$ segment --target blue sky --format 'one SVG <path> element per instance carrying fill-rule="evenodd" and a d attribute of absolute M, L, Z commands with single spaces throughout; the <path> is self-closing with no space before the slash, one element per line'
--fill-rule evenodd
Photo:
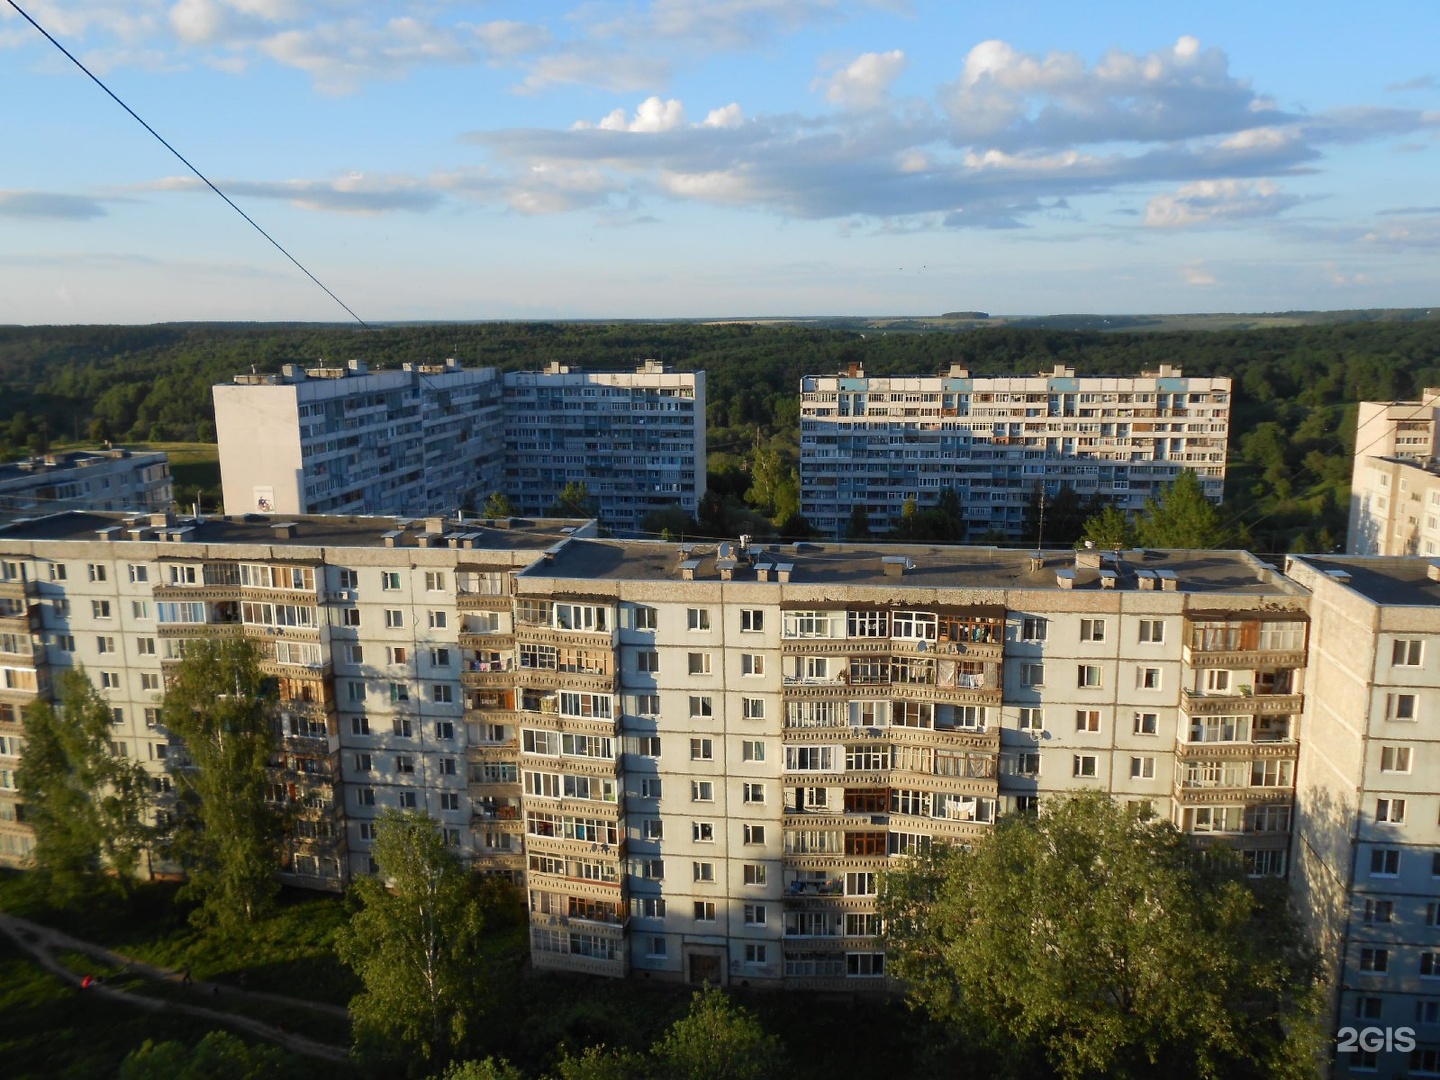
<path fill-rule="evenodd" d="M 18 0 L 365 320 L 412 319 L 721 317 L 747 315 L 1246 311 L 1428 305 L 1440 298 L 1440 4 L 1423 2 L 1238 4 L 788 0 L 649 0 L 530 4 L 343 0 Z M 344 314 L 1 1 L 0 5 L 0 323 L 344 319 Z"/>

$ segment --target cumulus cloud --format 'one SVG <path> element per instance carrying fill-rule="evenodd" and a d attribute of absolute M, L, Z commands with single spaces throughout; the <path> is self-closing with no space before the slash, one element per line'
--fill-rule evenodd
<path fill-rule="evenodd" d="M 1217 284 L 1217 279 L 1214 273 L 1207 269 L 1202 262 L 1195 262 L 1181 268 L 1181 275 L 1187 285 L 1198 287 L 1207 287 Z"/>
<path fill-rule="evenodd" d="M 1299 202 L 1298 198 L 1287 194 L 1276 184 L 1267 180 L 1249 181 L 1226 179 L 1200 181 L 1182 186 L 1173 193 L 1154 197 L 1147 206 L 1144 222 L 1149 227 L 1183 227 L 1275 215 Z"/>
<path fill-rule="evenodd" d="M 846 108 L 868 109 L 877 107 L 886 101 L 890 87 L 906 66 L 906 55 L 899 49 L 883 53 L 872 52 L 863 54 L 825 79 L 815 80 L 814 88 L 823 88 L 827 101 Z"/>
<path fill-rule="evenodd" d="M 677 99 L 663 100 L 656 95 L 643 101 L 636 109 L 633 118 L 629 118 L 623 108 L 616 108 L 596 124 L 580 121 L 575 124 L 575 130 L 582 130 L 593 127 L 608 131 L 646 132 L 650 133 L 667 131 L 682 126 L 685 121 L 683 104 Z"/>
<path fill-rule="evenodd" d="M 0 191 L 0 216 L 27 219 L 82 221 L 105 216 L 108 212 L 100 201 L 89 197 L 68 194 L 31 191 Z"/>
<path fill-rule="evenodd" d="M 710 111 L 703 122 L 703 126 L 713 128 L 735 128 L 741 126 L 744 122 L 744 112 L 738 103 L 733 102 L 725 106 Z"/>
<path fill-rule="evenodd" d="M 1429 75 L 1425 75 L 1389 84 L 1384 88 L 1389 92 L 1404 92 L 1433 89 L 1438 85 L 1435 78 Z"/>

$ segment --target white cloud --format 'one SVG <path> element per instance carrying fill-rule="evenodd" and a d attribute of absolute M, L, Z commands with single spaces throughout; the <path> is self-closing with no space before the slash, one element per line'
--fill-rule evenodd
<path fill-rule="evenodd" d="M 1217 284 L 1217 279 L 1214 273 L 1204 267 L 1203 262 L 1195 262 L 1181 268 L 1182 277 L 1186 284 L 1196 287 L 1209 287 Z"/>
<path fill-rule="evenodd" d="M 1173 193 L 1152 198 L 1145 213 L 1144 224 L 1153 227 L 1181 227 L 1251 218 L 1272 216 L 1298 203 L 1298 197 L 1285 194 L 1277 184 L 1266 180 L 1248 181 L 1227 179 L 1199 181 L 1182 186 Z"/>
<path fill-rule="evenodd" d="M 108 213 L 101 201 L 90 197 L 61 193 L 29 191 L 0 191 L 0 216 L 27 219 L 82 221 L 104 216 Z"/>
<path fill-rule="evenodd" d="M 281 200 L 301 209 L 369 215 L 403 210 L 423 212 L 433 208 L 440 200 L 439 194 L 423 182 L 405 176 L 382 176 L 353 172 L 333 180 L 313 180 L 257 181 L 230 179 L 216 181 L 216 185 L 229 196 L 239 199 L 250 198 Z M 209 193 L 209 189 L 197 179 L 186 176 L 177 176 L 132 186 L 131 190 L 167 192 Z"/>
<path fill-rule="evenodd" d="M 725 106 L 710 111 L 703 122 L 703 126 L 713 128 L 738 128 L 744 123 L 744 115 L 741 106 L 733 102 Z"/>
<path fill-rule="evenodd" d="M 872 52 L 863 54 L 825 79 L 815 81 L 814 88 L 824 87 L 826 99 L 833 104 L 852 109 L 873 109 L 885 103 L 890 87 L 907 65 L 904 52 L 897 49 L 883 53 Z"/>

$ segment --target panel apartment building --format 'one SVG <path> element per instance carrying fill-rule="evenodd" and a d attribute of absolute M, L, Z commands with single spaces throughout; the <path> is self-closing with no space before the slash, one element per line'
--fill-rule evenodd
<path fill-rule="evenodd" d="M 937 376 L 868 376 L 856 365 L 847 373 L 802 378 L 800 470 L 802 514 L 822 533 L 839 538 L 847 532 L 854 506 L 863 506 L 873 532 L 889 531 L 909 498 L 926 508 L 948 487 L 958 494 L 972 539 L 995 533 L 1034 544 L 1036 536 L 1022 536 L 1026 508 L 1039 484 L 1052 496 L 1066 483 L 1084 498 L 1099 494 L 1134 512 L 1186 468 L 1200 475 L 1206 496 L 1218 502 L 1223 492 L 1230 410 L 1231 379 L 1186 377 L 1171 365 L 1136 376 L 1075 376 L 1073 369 L 1057 365 L 1052 373 L 1033 376 L 974 376 L 958 365 Z"/>
<path fill-rule="evenodd" d="M 1440 408 L 1440 389 L 1425 389 L 1419 402 L 1360 402 L 1353 462 L 1346 552 L 1357 555 L 1435 555 L 1440 552 L 1440 474 L 1436 460 L 1436 429 Z"/>
<path fill-rule="evenodd" d="M 527 887 L 535 964 L 594 973 L 841 989 L 886 983 L 874 906 L 879 872 L 935 839 L 962 840 L 1053 793 L 1094 786 L 1149 806 L 1201 840 L 1237 844 L 1252 874 L 1286 874 L 1308 634 L 1305 591 L 1244 553 L 1031 556 L 993 549 L 800 545 L 769 551 L 585 538 L 588 524 L 319 518 L 182 521 L 73 513 L 0 529 L 0 856 L 21 859 L 29 841 L 12 786 L 25 704 L 51 692 L 57 668 L 82 663 L 115 709 L 115 750 L 148 763 L 162 810 L 183 752 L 159 725 L 160 691 L 186 637 L 239 634 L 255 641 L 283 699 L 275 730 L 271 799 L 298 812 L 282 872 L 288 882 L 332 889 L 369 868 L 375 813 L 388 806 L 431 812 L 454 850 L 481 872 L 503 873 Z"/>
<path fill-rule="evenodd" d="M 174 495 L 167 455 L 160 452 L 135 452 L 124 448 L 90 451 L 75 451 L 39 456 L 0 465 L 0 521 L 17 517 L 42 516 L 73 509 L 82 510 L 161 512 L 169 509 Z"/>
<path fill-rule="evenodd" d="M 307 369 L 289 364 L 279 374 L 243 375 L 213 388 L 225 507 L 233 513 L 422 515 L 448 512 L 503 490 L 520 513 L 537 516 L 555 505 L 568 483 L 584 483 L 592 499 L 588 512 L 619 535 L 636 534 L 649 511 L 678 505 L 693 516 L 705 491 L 705 373 L 672 373 L 653 360 L 630 372 L 590 372 L 552 363 L 545 371 L 500 373 L 495 369 L 466 369 L 449 359 L 441 365 L 404 365 L 402 369 L 370 372 L 363 363 Z"/>

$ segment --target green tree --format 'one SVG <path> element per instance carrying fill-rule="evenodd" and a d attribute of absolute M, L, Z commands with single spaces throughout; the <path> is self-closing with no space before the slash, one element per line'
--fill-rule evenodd
<path fill-rule="evenodd" d="M 734 1005 L 722 990 L 708 986 L 694 994 L 688 1015 L 674 1022 L 652 1051 L 660 1076 L 668 1080 L 764 1080 L 782 1073 L 783 1052 L 779 1040 L 764 1031 L 758 1020 L 744 1008 Z"/>
<path fill-rule="evenodd" d="M 1147 499 L 1137 526 L 1138 542 L 1146 547 L 1180 549 L 1210 549 L 1222 547 L 1228 542 L 1228 533 L 1221 523 L 1218 509 L 1204 496 L 1201 480 L 1193 470 L 1185 470 L 1156 498 Z"/>
<path fill-rule="evenodd" d="M 1049 802 L 1039 815 L 1010 815 L 970 850 L 943 846 L 886 878 L 882 906 L 892 974 L 908 984 L 913 1001 L 969 1039 L 987 1044 L 1009 1069 L 1036 1070 L 1042 1061 L 1065 1077 L 1297 1077 L 1314 1075 L 1316 972 L 1282 891 L 1262 896 L 1248 884 L 1233 852 L 1219 846 L 1202 855 L 1168 823 L 1116 803 L 1103 792 L 1092 792 Z"/>
<path fill-rule="evenodd" d="M 504 1059 L 489 1057 L 482 1060 L 475 1060 L 453 1063 L 440 1075 L 440 1080 L 526 1080 L 524 1072 Z"/>
<path fill-rule="evenodd" d="M 862 503 L 856 503 L 852 507 L 846 532 L 847 538 L 854 540 L 863 540 L 870 539 L 872 534 L 869 522 L 868 507 Z"/>
<path fill-rule="evenodd" d="M 641 531 L 668 540 L 676 540 L 685 535 L 695 536 L 699 527 L 695 519 L 678 505 L 673 505 L 665 508 L 651 511 L 644 515 L 641 522 Z"/>
<path fill-rule="evenodd" d="M 749 505 L 768 514 L 773 521 L 781 522 L 800 512 L 799 471 L 774 446 L 763 446 L 754 451 L 751 460 L 751 485 L 744 496 Z"/>
<path fill-rule="evenodd" d="M 179 793 L 177 820 L 172 840 L 173 850 L 189 874 L 183 894 L 202 901 L 192 918 L 232 931 L 264 914 L 276 894 L 275 872 L 279 868 L 283 820 L 266 801 L 272 696 L 259 669 L 257 650 L 249 641 L 239 637 L 190 639 L 163 701 L 162 723 L 184 742 L 183 762 L 173 769 Z"/>
<path fill-rule="evenodd" d="M 341 961 L 357 971 L 365 989 L 349 1003 L 357 1044 L 365 1054 L 397 1045 L 431 1063 L 447 1061 L 465 1042 L 469 1024 L 487 1001 L 486 973 L 478 943 L 485 917 L 471 877 L 446 847 L 436 822 L 423 812 L 386 810 L 378 820 L 374 854 L 380 873 L 356 879 L 351 891 L 360 905 L 349 924 L 337 933 L 336 950 Z"/>
<path fill-rule="evenodd" d="M 1108 504 L 1097 514 L 1086 520 L 1081 539 L 1092 542 L 1097 548 L 1106 550 L 1133 548 L 1135 540 L 1135 531 L 1127 515 L 1113 504 Z"/>
<path fill-rule="evenodd" d="M 111 753 L 111 709 L 92 685 L 81 668 L 66 670 L 59 680 L 60 709 L 40 700 L 26 710 L 24 743 L 16 781 L 35 840 L 33 862 L 49 897 L 63 906 L 79 901 L 104 879 L 107 866 L 122 891 L 134 880 L 149 833 L 144 821 L 149 783 L 142 765 Z"/>
<path fill-rule="evenodd" d="M 585 483 L 578 481 L 570 481 L 565 487 L 551 506 L 546 509 L 544 516 L 552 518 L 593 518 L 598 516 L 598 508 Z"/>
<path fill-rule="evenodd" d="M 634 1080 L 647 1074 L 648 1064 L 643 1055 L 626 1050 L 612 1050 L 602 1046 L 590 1046 L 577 1055 L 564 1051 L 555 1066 L 553 1080 Z"/>
<path fill-rule="evenodd" d="M 486 520 L 515 517 L 517 512 L 512 502 L 506 494 L 500 491 L 494 491 L 487 496 L 483 509 L 483 515 Z"/>
<path fill-rule="evenodd" d="M 119 1080 L 269 1080 L 300 1075 L 301 1071 L 290 1054 L 278 1047 L 263 1045 L 249 1045 L 227 1031 L 211 1031 L 192 1048 L 175 1041 L 154 1042 L 148 1039 L 122 1061 L 118 1073 Z"/>

